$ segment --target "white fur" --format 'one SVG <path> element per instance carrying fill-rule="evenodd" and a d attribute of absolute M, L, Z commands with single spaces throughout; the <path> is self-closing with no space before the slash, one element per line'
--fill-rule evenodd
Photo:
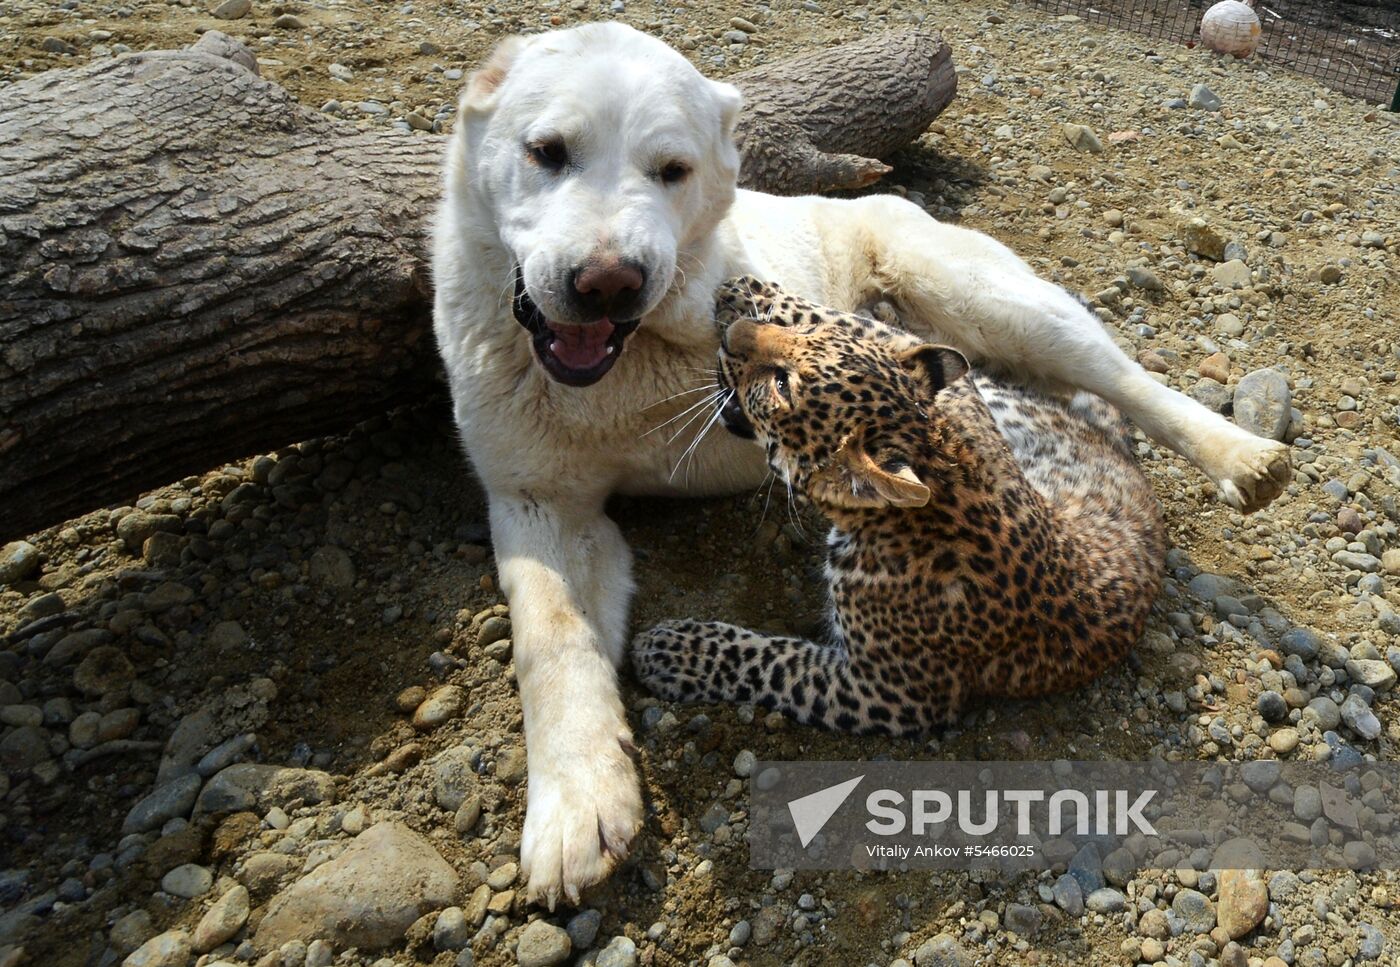
<path fill-rule="evenodd" d="M 642 808 L 617 681 L 632 589 L 629 550 L 602 506 L 612 492 L 714 494 L 756 486 L 765 474 L 761 452 L 751 444 L 713 431 L 680 463 L 712 413 L 706 405 L 670 423 L 714 384 L 713 291 L 728 276 L 754 274 L 818 303 L 849 309 L 888 296 L 921 335 L 953 343 L 976 361 L 1033 379 L 1092 390 L 1121 409 L 1154 437 L 1197 462 L 1236 507 L 1254 504 L 1275 494 L 1286 447 L 1253 436 L 1151 379 L 1116 347 L 1095 318 L 1063 290 L 1039 278 L 1006 247 L 981 233 L 938 223 L 909 202 L 885 195 L 860 199 L 784 198 L 733 189 L 737 161 L 729 139 L 739 102 L 733 88 L 707 80 L 663 43 L 619 24 L 598 24 L 506 43 L 469 83 L 447 160 L 446 189 L 435 241 L 435 328 L 450 380 L 462 441 L 489 495 L 497 566 L 512 609 L 515 653 L 529 750 L 528 803 L 520 854 L 532 897 L 553 902 L 605 877 L 641 825 Z M 529 294 L 551 320 L 570 319 L 557 295 L 571 266 L 599 249 L 645 260 L 649 310 L 612 371 L 591 388 L 566 388 L 547 377 L 510 310 L 514 265 L 523 265 Z M 542 132 L 565 137 L 577 169 L 553 175 L 528 162 L 524 145 Z M 682 185 L 663 185 L 652 175 L 658 159 L 682 157 L 694 170 Z"/>

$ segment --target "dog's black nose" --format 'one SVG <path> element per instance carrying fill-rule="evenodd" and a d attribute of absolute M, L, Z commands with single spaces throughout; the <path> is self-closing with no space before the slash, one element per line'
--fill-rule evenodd
<path fill-rule="evenodd" d="M 586 315 L 597 317 L 606 316 L 614 320 L 629 321 L 637 317 L 641 294 L 646 282 L 645 269 L 637 262 L 613 258 L 589 260 L 574 271 L 571 278 L 574 301 Z"/>

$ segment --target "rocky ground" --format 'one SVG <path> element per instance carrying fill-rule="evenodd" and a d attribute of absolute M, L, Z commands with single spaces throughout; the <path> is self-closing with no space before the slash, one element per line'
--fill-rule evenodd
<path fill-rule="evenodd" d="M 0 557 L 0 965 L 561 964 L 1011 964 L 1332 965 L 1400 962 L 1400 885 L 1394 872 L 1145 870 L 1127 877 L 1090 851 L 1045 875 L 799 873 L 750 871 L 744 839 L 752 758 L 1114 758 L 1394 760 L 1400 739 L 1400 535 L 1400 283 L 1400 128 L 1395 118 L 1286 74 L 998 4 L 673 4 L 419 0 L 399 5 L 226 0 L 212 12 L 185 0 L 0 0 L 0 82 L 133 49 L 180 46 L 211 26 L 238 35 L 258 52 L 263 73 L 354 124 L 442 130 L 463 74 L 502 33 L 614 16 L 669 39 L 714 75 L 929 15 L 946 30 L 962 72 L 961 96 L 881 186 L 1007 241 L 1047 275 L 1091 297 L 1102 318 L 1158 378 L 1295 445 L 1295 482 L 1273 507 L 1246 520 L 1215 502 L 1210 486 L 1179 458 L 1143 441 L 1138 449 L 1164 503 L 1174 547 L 1169 579 L 1143 643 L 1126 666 L 1073 696 L 975 710 L 952 732 L 924 743 L 830 737 L 745 708 L 671 707 L 627 686 L 650 812 L 634 857 L 579 910 L 552 914 L 524 905 L 516 869 L 525 777 L 520 715 L 512 681 L 509 613 L 494 583 L 482 501 L 453 442 L 442 401 L 186 480 L 7 546 Z M 620 501 L 612 509 L 638 550 L 638 624 L 687 614 L 803 631 L 817 622 L 812 524 L 762 493 L 709 502 Z M 1330 835 L 1307 788 L 1293 802 L 1299 836 Z M 1381 790 L 1366 807 L 1389 824 L 1394 791 Z"/>

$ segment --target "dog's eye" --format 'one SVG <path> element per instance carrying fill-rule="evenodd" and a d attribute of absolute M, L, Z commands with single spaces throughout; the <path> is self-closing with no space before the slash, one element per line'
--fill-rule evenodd
<path fill-rule="evenodd" d="M 667 163 L 660 168 L 659 175 L 661 181 L 666 184 L 675 184 L 684 180 L 690 173 L 690 167 L 683 162 L 673 161 Z"/>
<path fill-rule="evenodd" d="M 569 155 L 566 147 L 562 140 L 558 139 L 551 140 L 535 143 L 528 146 L 528 151 L 531 158 L 542 167 L 548 170 L 556 172 L 563 169 L 569 162 Z"/>

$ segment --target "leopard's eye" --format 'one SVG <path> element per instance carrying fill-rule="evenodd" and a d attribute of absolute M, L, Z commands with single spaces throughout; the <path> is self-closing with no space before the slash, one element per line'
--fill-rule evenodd
<path fill-rule="evenodd" d="M 787 402 L 792 403 L 788 371 L 781 369 L 776 369 L 772 377 L 774 387 L 777 393 Z"/>

